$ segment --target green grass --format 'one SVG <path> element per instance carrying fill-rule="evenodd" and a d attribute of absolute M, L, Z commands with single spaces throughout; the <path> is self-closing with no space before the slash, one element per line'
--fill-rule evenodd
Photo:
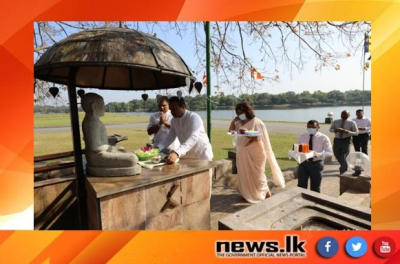
<path fill-rule="evenodd" d="M 41 127 L 61 127 L 70 126 L 70 114 L 34 114 L 34 126 L 38 128 Z M 102 122 L 107 125 L 110 124 L 138 123 L 147 122 L 149 121 L 149 117 L 145 116 L 138 116 L 128 115 L 117 113 L 106 113 L 105 116 L 101 117 Z M 80 111 L 79 116 L 80 123 L 84 117 L 84 113 Z"/>
<path fill-rule="evenodd" d="M 34 124 L 36 128 L 45 127 L 61 127 L 70 126 L 70 114 L 35 114 L 34 117 Z M 149 122 L 149 117 L 145 116 L 139 116 L 129 115 L 117 113 L 106 113 L 101 119 L 104 124 L 113 124 L 136 123 Z M 304 124 L 304 122 L 275 121 L 265 121 L 263 122 L 272 123 L 299 124 L 299 123 Z M 84 117 L 84 113 L 80 111 L 79 116 L 80 123 Z M 217 119 L 213 119 L 213 121 L 219 120 L 222 121 L 230 121 L 232 120 Z M 319 124 L 322 126 L 330 126 L 330 124 Z"/>
<path fill-rule="evenodd" d="M 34 155 L 38 156 L 63 152 L 73 150 L 72 139 L 72 135 L 70 131 L 66 132 L 40 133 L 35 133 L 34 142 Z M 288 160 L 288 150 L 291 149 L 293 143 L 297 140 L 297 136 L 282 134 L 275 134 L 271 133 L 270 138 L 273 149 L 278 162 L 282 170 L 286 170 L 297 166 L 297 163 L 293 160 Z M 118 144 L 129 151 L 138 149 L 146 144 L 150 142 L 150 140 L 145 129 L 117 129 L 119 130 L 108 129 L 107 132 L 110 135 L 116 133 L 121 134 L 128 137 L 129 139 Z M 222 129 L 214 129 L 212 132 L 212 144 L 214 156 L 214 161 L 227 158 L 228 154 L 228 150 L 234 149 L 232 142 L 232 137 L 226 135 L 226 130 Z M 266 171 L 267 176 L 272 175 L 267 162 Z M 84 148 L 84 144 L 81 140 L 82 148 Z"/>

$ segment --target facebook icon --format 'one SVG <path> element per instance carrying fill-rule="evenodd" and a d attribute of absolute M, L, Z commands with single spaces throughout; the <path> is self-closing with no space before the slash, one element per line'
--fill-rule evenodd
<path fill-rule="evenodd" d="M 338 252 L 339 246 L 337 240 L 332 237 L 325 237 L 321 239 L 320 239 L 317 244 L 317 250 L 319 254 L 323 257 L 328 258 L 333 257 Z"/>
<path fill-rule="evenodd" d="M 326 251 L 327 252 L 329 252 L 329 248 L 331 247 L 331 240 L 328 240 L 325 245 Z"/>

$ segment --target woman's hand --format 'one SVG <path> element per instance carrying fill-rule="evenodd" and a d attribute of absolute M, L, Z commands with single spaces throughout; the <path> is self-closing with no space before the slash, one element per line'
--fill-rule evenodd
<path fill-rule="evenodd" d="M 235 123 L 240 120 L 238 116 L 236 116 L 232 121 L 229 128 L 229 132 L 233 130 L 235 130 Z"/>
<path fill-rule="evenodd" d="M 237 115 L 232 121 L 233 124 L 240 120 L 240 119 Z"/>
<path fill-rule="evenodd" d="M 240 134 L 246 134 L 244 133 L 248 130 L 245 128 L 240 128 L 239 131 Z"/>
<path fill-rule="evenodd" d="M 245 137 L 249 139 L 248 143 L 244 146 L 249 146 L 251 144 L 256 141 L 258 141 L 258 138 L 256 137 Z"/>

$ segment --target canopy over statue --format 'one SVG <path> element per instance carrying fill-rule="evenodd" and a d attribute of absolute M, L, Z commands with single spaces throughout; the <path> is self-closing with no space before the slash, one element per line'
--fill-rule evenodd
<path fill-rule="evenodd" d="M 100 29 L 85 30 L 70 36 L 55 44 L 45 53 L 40 58 L 35 64 L 35 78 L 67 85 L 71 67 L 77 67 L 75 86 L 80 87 L 120 90 L 155 90 L 187 86 L 186 81 L 188 77 L 192 86 L 195 79 L 185 62 L 171 47 L 161 40 L 153 36 L 136 30 L 120 28 L 104 28 Z"/>

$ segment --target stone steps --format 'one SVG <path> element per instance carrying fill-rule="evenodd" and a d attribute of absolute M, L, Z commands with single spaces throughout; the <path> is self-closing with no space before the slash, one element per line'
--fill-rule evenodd
<path fill-rule="evenodd" d="M 365 193 L 353 190 L 349 189 L 351 190 L 346 190 L 343 194 L 338 197 L 338 199 L 342 201 L 344 204 L 349 205 L 359 205 L 367 207 L 370 207 L 371 203 L 371 198 L 370 193 Z"/>

